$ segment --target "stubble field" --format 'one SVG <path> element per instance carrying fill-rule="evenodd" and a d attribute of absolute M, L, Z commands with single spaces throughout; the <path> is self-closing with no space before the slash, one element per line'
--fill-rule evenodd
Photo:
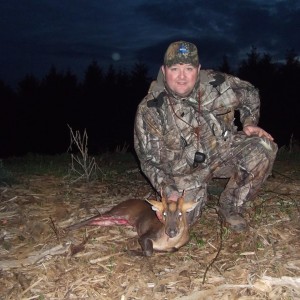
<path fill-rule="evenodd" d="M 250 203 L 245 215 L 250 224 L 248 232 L 240 234 L 235 233 L 222 226 L 215 211 L 218 197 L 227 181 L 216 179 L 209 185 L 209 200 L 201 218 L 190 230 L 191 241 L 177 252 L 171 254 L 157 253 L 148 258 L 132 255 L 129 250 L 139 249 L 136 232 L 131 227 L 95 227 L 83 228 L 73 232 L 67 232 L 64 227 L 99 213 L 128 198 L 156 198 L 155 192 L 139 171 L 136 161 L 127 154 L 119 154 L 97 161 L 101 176 L 96 180 L 89 182 L 80 181 L 74 182 L 68 177 L 41 170 L 23 172 L 12 167 L 9 161 L 4 163 L 7 169 L 12 169 L 11 173 L 17 181 L 10 185 L 3 181 L 0 190 L 0 271 L 1 275 L 0 299 L 150 299 L 275 299 L 300 299 L 300 227 L 299 223 L 300 209 L 300 159 L 276 160 L 273 175 L 267 180 L 258 196 Z"/>

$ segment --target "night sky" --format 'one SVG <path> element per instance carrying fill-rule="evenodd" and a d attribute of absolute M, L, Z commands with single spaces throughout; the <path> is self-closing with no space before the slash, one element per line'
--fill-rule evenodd
<path fill-rule="evenodd" d="M 198 46 L 202 68 L 215 68 L 221 65 L 223 56 L 227 54 L 230 65 L 233 67 L 250 52 L 252 45 L 261 53 L 267 52 L 272 55 L 274 62 L 283 61 L 288 50 L 293 49 L 299 56 L 300 44 L 299 34 L 300 22 L 300 0 L 281 1 L 277 0 L 227 0 L 187 0 L 183 1 L 169 0 L 87 0 L 0 0 L 0 79 L 13 86 L 28 73 L 40 77 L 44 76 L 53 64 L 59 70 L 70 70 L 80 78 L 90 63 L 94 60 L 105 69 L 111 64 L 118 68 L 130 68 L 138 61 L 147 64 L 150 70 L 150 75 L 154 75 L 161 64 L 164 52 L 170 42 L 182 39 L 195 42 Z"/>

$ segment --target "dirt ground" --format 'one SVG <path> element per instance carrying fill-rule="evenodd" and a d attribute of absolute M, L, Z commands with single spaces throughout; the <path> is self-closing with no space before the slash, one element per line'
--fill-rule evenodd
<path fill-rule="evenodd" d="M 235 233 L 221 226 L 215 208 L 219 194 L 226 183 L 224 180 L 214 180 L 209 188 L 210 197 L 202 216 L 190 231 L 191 241 L 177 252 L 171 254 L 157 253 L 148 258 L 132 255 L 126 250 L 139 249 L 136 232 L 131 227 L 95 227 L 83 228 L 73 232 L 65 232 L 65 227 L 103 211 L 128 198 L 155 198 L 153 190 L 134 165 L 123 172 L 109 179 L 103 178 L 90 183 L 79 183 L 72 184 L 65 178 L 46 175 L 25 176 L 19 173 L 19 184 L 0 188 L 0 299 L 119 299 L 123 300 L 136 299 L 192 299 L 300 299 L 300 227 L 299 223 L 300 209 L 300 165 L 289 162 L 276 162 L 273 175 L 264 185 L 260 193 L 248 207 L 245 215 L 250 224 L 248 232 L 240 234 Z"/>

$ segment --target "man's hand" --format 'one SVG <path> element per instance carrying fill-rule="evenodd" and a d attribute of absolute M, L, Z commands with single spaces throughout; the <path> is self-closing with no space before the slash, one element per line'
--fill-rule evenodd
<path fill-rule="evenodd" d="M 244 133 L 248 136 L 251 136 L 256 135 L 260 137 L 264 137 L 268 139 L 273 141 L 274 139 L 270 134 L 261 128 L 257 126 L 249 125 L 243 128 Z"/>
<path fill-rule="evenodd" d="M 175 201 L 176 202 L 180 196 L 178 192 L 175 191 L 171 193 L 167 198 L 169 201 Z"/>

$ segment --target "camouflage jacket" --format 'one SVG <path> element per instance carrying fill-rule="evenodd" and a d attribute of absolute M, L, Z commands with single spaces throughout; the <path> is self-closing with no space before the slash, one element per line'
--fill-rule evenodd
<path fill-rule="evenodd" d="M 260 103 L 258 90 L 250 83 L 230 75 L 210 70 L 201 70 L 198 80 L 190 96 L 186 98 L 180 98 L 170 92 L 165 86 L 161 73 L 156 81 L 152 82 L 148 94 L 139 105 L 136 114 L 134 134 L 134 145 L 141 164 L 141 168 L 152 184 L 158 191 L 162 188 L 167 195 L 175 190 L 179 191 L 191 189 L 199 186 L 210 178 L 212 171 L 220 165 L 220 153 L 230 149 L 234 135 L 237 131 L 234 121 L 234 111 L 238 110 L 240 114 L 240 120 L 243 125 L 257 125 L 259 117 Z M 206 154 L 205 162 L 196 167 L 193 163 L 196 150 Z"/>

